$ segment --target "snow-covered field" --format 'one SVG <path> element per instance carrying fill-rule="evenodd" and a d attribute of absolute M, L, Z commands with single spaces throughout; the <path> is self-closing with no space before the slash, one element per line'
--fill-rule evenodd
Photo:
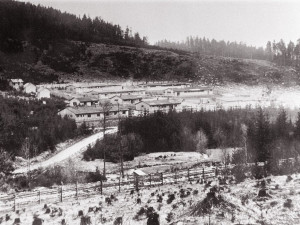
<path fill-rule="evenodd" d="M 10 220 L 1 224 L 12 224 L 15 218 L 20 218 L 21 224 L 32 224 L 34 214 L 38 214 L 38 217 L 44 220 L 44 224 L 62 224 L 61 221 L 65 218 L 66 224 L 73 225 L 80 224 L 81 217 L 77 215 L 80 209 L 84 214 L 90 217 L 92 224 L 105 224 L 112 225 L 114 220 L 118 217 L 123 217 L 123 225 L 143 225 L 147 223 L 146 215 L 142 213 L 140 216 L 136 216 L 141 207 L 145 209 L 152 207 L 159 215 L 160 224 L 177 224 L 186 225 L 193 224 L 195 225 L 208 223 L 209 217 L 212 224 L 218 225 L 223 224 L 287 224 L 293 225 L 300 224 L 300 197 L 299 193 L 300 189 L 300 176 L 297 174 L 292 176 L 292 180 L 288 181 L 286 176 L 270 177 L 266 179 L 267 192 L 271 197 L 259 198 L 258 193 L 261 188 L 257 185 L 257 181 L 251 180 L 247 180 L 239 184 L 221 185 L 222 189 L 215 195 L 221 195 L 224 202 L 226 202 L 227 207 L 222 207 L 214 206 L 210 214 L 204 214 L 201 216 L 191 216 L 191 212 L 197 203 L 203 201 L 212 186 L 217 185 L 218 181 L 214 181 L 209 185 L 195 182 L 191 183 L 181 183 L 169 185 L 159 186 L 143 189 L 138 193 L 131 195 L 129 191 L 118 193 L 117 191 L 113 194 L 116 200 L 112 200 L 111 206 L 105 202 L 105 197 L 112 197 L 109 195 L 99 195 L 92 198 L 47 205 L 50 209 L 50 213 L 46 213 L 43 205 L 38 205 L 28 208 L 24 212 L 21 208 L 18 213 L 10 213 Z M 175 200 L 168 202 L 169 194 L 174 194 Z M 138 197 L 142 203 L 137 203 Z M 290 205 L 285 203 L 290 199 Z M 161 202 L 158 201 L 160 195 L 161 197 Z M 169 216 L 169 222 L 166 220 Z"/>
<path fill-rule="evenodd" d="M 170 170 L 172 168 L 187 168 L 193 165 L 203 161 L 207 159 L 207 156 L 205 154 L 201 154 L 197 152 L 160 152 L 156 153 L 153 153 L 141 155 L 142 156 L 135 157 L 133 161 L 128 161 L 124 162 L 124 166 L 125 170 L 128 170 L 140 167 L 144 172 L 149 173 L 162 172 L 166 170 Z M 82 155 L 80 154 L 72 158 L 73 163 L 77 171 L 89 171 L 94 172 L 98 166 L 101 172 L 103 168 L 103 160 L 85 161 L 82 160 Z M 106 168 L 109 173 L 113 173 L 118 171 L 120 167 L 114 163 L 106 162 Z"/>

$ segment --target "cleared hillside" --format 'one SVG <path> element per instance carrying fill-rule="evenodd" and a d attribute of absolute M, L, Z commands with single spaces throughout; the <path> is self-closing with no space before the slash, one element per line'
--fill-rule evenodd
<path fill-rule="evenodd" d="M 89 43 L 70 41 L 60 41 L 49 45 L 46 49 L 41 49 L 28 42 L 24 43 L 24 51 L 16 53 L 5 53 L 0 51 L 0 74 L 6 78 L 13 78 L 20 77 L 27 81 L 35 83 L 59 81 L 106 80 L 125 80 L 129 79 L 144 80 L 189 80 L 198 81 L 204 84 L 222 84 L 230 82 L 254 85 L 259 84 L 274 84 L 295 85 L 299 83 L 299 72 L 291 67 L 280 67 L 267 61 L 257 60 L 238 59 L 218 57 L 193 55 L 185 52 L 165 50 L 158 50 L 149 48 L 142 48 L 114 45 Z"/>

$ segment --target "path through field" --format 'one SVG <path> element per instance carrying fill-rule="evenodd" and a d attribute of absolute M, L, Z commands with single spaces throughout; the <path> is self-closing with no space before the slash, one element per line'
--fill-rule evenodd
<path fill-rule="evenodd" d="M 35 170 L 39 168 L 45 168 L 54 164 L 58 163 L 75 155 L 76 154 L 80 153 L 84 150 L 86 149 L 89 144 L 94 145 L 97 140 L 98 139 L 103 137 L 103 132 L 99 132 L 99 133 L 94 134 L 84 139 L 65 149 L 48 159 L 42 162 L 37 163 L 30 166 L 30 170 Z M 26 173 L 28 169 L 27 167 L 23 167 L 16 169 L 13 173 L 15 174 Z M 106 133 L 109 134 L 117 132 L 117 128 L 113 126 L 113 128 L 107 131 Z"/>

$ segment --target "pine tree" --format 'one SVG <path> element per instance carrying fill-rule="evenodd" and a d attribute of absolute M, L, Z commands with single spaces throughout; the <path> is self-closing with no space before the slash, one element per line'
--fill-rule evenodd
<path fill-rule="evenodd" d="M 267 117 L 264 113 L 261 107 L 259 110 L 256 117 L 255 128 L 255 142 L 257 142 L 253 145 L 256 147 L 256 157 L 257 155 L 256 161 L 260 162 L 264 162 L 268 160 L 270 156 L 270 149 L 271 139 L 270 126 L 269 121 Z"/>

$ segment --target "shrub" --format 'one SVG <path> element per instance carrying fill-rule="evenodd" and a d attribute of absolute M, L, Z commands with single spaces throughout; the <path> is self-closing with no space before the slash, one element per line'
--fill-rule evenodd
<path fill-rule="evenodd" d="M 238 165 L 234 167 L 231 172 L 233 176 L 234 176 L 237 183 L 243 182 L 246 178 L 246 174 L 245 174 L 247 169 L 246 169 L 244 165 Z"/>
<path fill-rule="evenodd" d="M 292 200 L 291 199 L 287 199 L 286 202 L 284 202 L 283 206 L 287 208 L 292 208 L 293 207 Z"/>
<path fill-rule="evenodd" d="M 171 194 L 168 196 L 167 203 L 168 204 L 173 203 L 171 202 L 175 199 L 175 195 L 173 194 Z"/>

